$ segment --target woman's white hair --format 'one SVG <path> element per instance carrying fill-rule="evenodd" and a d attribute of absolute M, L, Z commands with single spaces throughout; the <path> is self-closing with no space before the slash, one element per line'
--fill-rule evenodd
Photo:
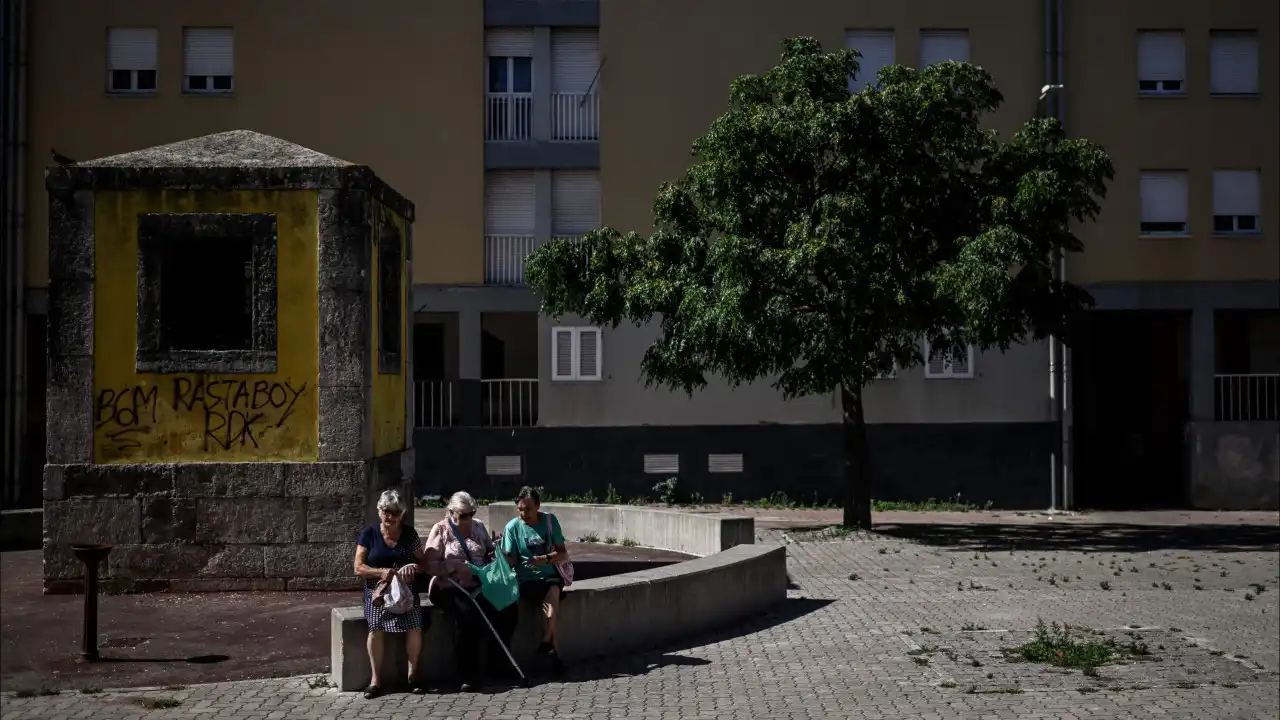
<path fill-rule="evenodd" d="M 476 506 L 473 497 L 468 493 L 464 491 L 458 491 L 451 496 L 446 506 L 447 510 L 452 513 L 460 513 L 474 510 Z"/>
<path fill-rule="evenodd" d="M 406 506 L 399 492 L 395 490 L 384 490 L 380 496 L 377 505 L 378 511 L 391 510 L 395 510 L 403 514 L 406 510 Z"/>

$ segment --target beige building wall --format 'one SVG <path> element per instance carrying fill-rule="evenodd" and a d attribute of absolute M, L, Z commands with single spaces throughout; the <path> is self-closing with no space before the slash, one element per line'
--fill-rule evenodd
<path fill-rule="evenodd" d="M 75 159 L 90 159 L 230 129 L 249 129 L 279 137 L 349 161 L 366 164 L 416 204 L 414 282 L 480 284 L 483 264 L 483 3 L 476 0 L 384 0 L 362 3 L 339 0 L 221 0 L 214 2 L 159 0 L 42 0 L 30 3 L 29 163 L 27 280 L 35 288 L 47 285 L 47 199 L 42 180 L 51 147 Z M 227 95 L 197 96 L 182 94 L 182 30 L 184 26 L 231 26 L 235 32 L 235 93 Z M 157 27 L 159 35 L 158 92 L 153 96 L 123 96 L 106 94 L 106 31 L 111 27 Z"/>
<path fill-rule="evenodd" d="M 1280 26 L 1280 3 L 1270 0 L 1255 2 L 1202 2 L 1198 0 L 1132 0 L 1122 3 L 1103 0 L 1075 0 L 1065 3 L 1066 63 L 1064 74 L 1067 131 L 1103 144 L 1117 170 L 1099 221 L 1080 232 L 1087 251 L 1069 258 L 1068 278 L 1077 283 L 1260 280 L 1280 279 L 1280 236 L 1277 232 L 1280 158 L 1280 59 L 1277 55 Z M 1217 169 L 1260 169 L 1263 231 L 1257 236 L 1222 238 L 1212 236 L 1212 172 Z M 1189 174 L 1189 234 L 1184 238 L 1139 238 L 1140 207 L 1139 174 L 1142 170 L 1186 170 Z M 1211 30 L 1257 30 L 1260 95 L 1253 97 L 1210 97 L 1209 39 Z M 1186 95 L 1177 97 L 1141 97 L 1137 91 L 1138 61 L 1137 39 L 1139 30 L 1183 30 L 1185 41 Z"/>

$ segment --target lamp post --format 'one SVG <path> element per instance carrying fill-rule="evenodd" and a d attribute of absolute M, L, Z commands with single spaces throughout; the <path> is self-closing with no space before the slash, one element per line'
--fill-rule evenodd
<path fill-rule="evenodd" d="M 1058 488 L 1061 483 L 1064 501 L 1066 490 L 1066 465 L 1064 436 L 1065 392 L 1065 351 L 1060 337 L 1051 334 L 1049 340 L 1050 390 L 1054 435 L 1051 448 L 1050 503 L 1047 514 L 1060 513 Z M 1056 94 L 1065 87 L 1061 84 L 1046 84 L 1041 89 L 1037 103 L 1037 118 L 1042 119 L 1051 115 L 1047 111 L 1050 98 L 1056 99 Z M 1051 271 L 1055 280 L 1061 281 L 1065 280 L 1065 256 L 1060 250 L 1053 250 L 1049 258 Z"/>

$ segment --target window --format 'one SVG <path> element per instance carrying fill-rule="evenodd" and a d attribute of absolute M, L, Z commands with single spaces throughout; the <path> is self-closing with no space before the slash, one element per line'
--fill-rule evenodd
<path fill-rule="evenodd" d="M 708 455 L 708 473 L 739 473 L 743 472 L 743 455 L 740 453 L 718 454 L 713 453 Z"/>
<path fill-rule="evenodd" d="M 1138 34 L 1138 89 L 1140 94 L 1153 95 L 1183 94 L 1185 90 L 1185 60 L 1184 39 L 1182 31 L 1145 31 Z"/>
<path fill-rule="evenodd" d="M 679 454 L 645 454 L 643 457 L 643 471 L 647 474 L 674 474 L 679 472 Z"/>
<path fill-rule="evenodd" d="M 524 285 L 524 259 L 535 249 L 535 187 L 534 172 L 530 170 L 490 171 L 485 174 L 485 284 L 513 286 Z"/>
<path fill-rule="evenodd" d="M 860 69 L 856 78 L 850 77 L 848 84 L 851 93 L 859 92 L 869 85 L 875 85 L 879 70 L 895 63 L 895 46 L 893 30 L 878 31 L 874 30 L 851 30 L 846 32 L 846 48 L 859 51 L 862 56 L 859 61 Z"/>
<path fill-rule="evenodd" d="M 157 87 L 157 58 L 158 34 L 155 28 L 109 28 L 107 42 L 107 86 L 110 93 L 154 93 Z"/>
<path fill-rule="evenodd" d="M 399 231 L 394 224 L 384 217 L 379 235 L 377 256 L 379 272 L 378 281 L 378 372 L 382 374 L 400 374 L 402 343 L 404 329 L 402 316 L 403 290 L 402 276 L 404 268 L 403 257 L 403 240 Z"/>
<path fill-rule="evenodd" d="M 595 28 L 552 28 L 551 33 L 551 139 L 563 141 L 599 141 L 598 95 L 600 91 L 599 31 Z"/>
<path fill-rule="evenodd" d="M 925 344 L 925 356 L 927 360 L 925 366 L 925 377 L 929 379 L 951 378 L 956 379 L 966 379 L 974 377 L 975 348 L 971 345 L 966 346 L 965 352 L 958 356 L 953 357 L 941 351 L 935 353 L 930 344 L 926 339 Z"/>
<path fill-rule="evenodd" d="M 1217 95 L 1253 95 L 1258 93 L 1258 41 L 1256 32 L 1242 32 L 1214 31 L 1210 37 L 1210 85 L 1211 93 Z"/>
<path fill-rule="evenodd" d="M 189 93 L 228 93 L 234 90 L 234 39 L 232 28 L 185 28 L 183 38 L 184 90 Z"/>
<path fill-rule="evenodd" d="M 968 30 L 933 30 L 931 31 L 922 31 L 920 39 L 920 68 L 924 68 L 930 65 L 950 60 L 961 62 L 968 62 L 970 58 L 970 51 Z"/>
<path fill-rule="evenodd" d="M 591 327 L 554 327 L 552 331 L 552 380 L 601 380 L 601 332 L 599 328 Z"/>
<path fill-rule="evenodd" d="M 276 215 L 260 213 L 256 214 L 143 214 L 139 216 L 139 276 L 137 370 L 146 372 L 274 372 L 276 368 Z"/>
<path fill-rule="evenodd" d="M 532 137 L 533 114 L 532 77 L 533 33 L 531 28 L 493 28 L 486 35 L 486 139 L 490 141 L 529 141 Z"/>
<path fill-rule="evenodd" d="M 1141 208 L 1140 233 L 1144 235 L 1182 235 L 1188 232 L 1188 177 L 1186 171 L 1145 171 L 1141 173 L 1140 184 Z"/>
<path fill-rule="evenodd" d="M 552 170 L 552 237 L 580 237 L 600 227 L 600 187 L 599 172 L 595 170 Z"/>
<path fill-rule="evenodd" d="M 1260 210 L 1260 173 L 1255 170 L 1223 170 L 1213 172 L 1213 234 L 1223 235 L 1234 234 L 1251 234 L 1260 232 L 1259 222 Z"/>

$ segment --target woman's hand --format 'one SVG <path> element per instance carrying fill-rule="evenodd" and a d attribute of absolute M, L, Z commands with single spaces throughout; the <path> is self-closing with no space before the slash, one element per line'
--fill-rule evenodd
<path fill-rule="evenodd" d="M 385 582 L 391 580 L 395 572 L 395 569 L 385 569 L 381 571 L 380 580 Z"/>
<path fill-rule="evenodd" d="M 404 581 L 412 581 L 416 574 L 417 566 L 413 564 L 409 564 L 401 567 L 398 572 Z"/>

